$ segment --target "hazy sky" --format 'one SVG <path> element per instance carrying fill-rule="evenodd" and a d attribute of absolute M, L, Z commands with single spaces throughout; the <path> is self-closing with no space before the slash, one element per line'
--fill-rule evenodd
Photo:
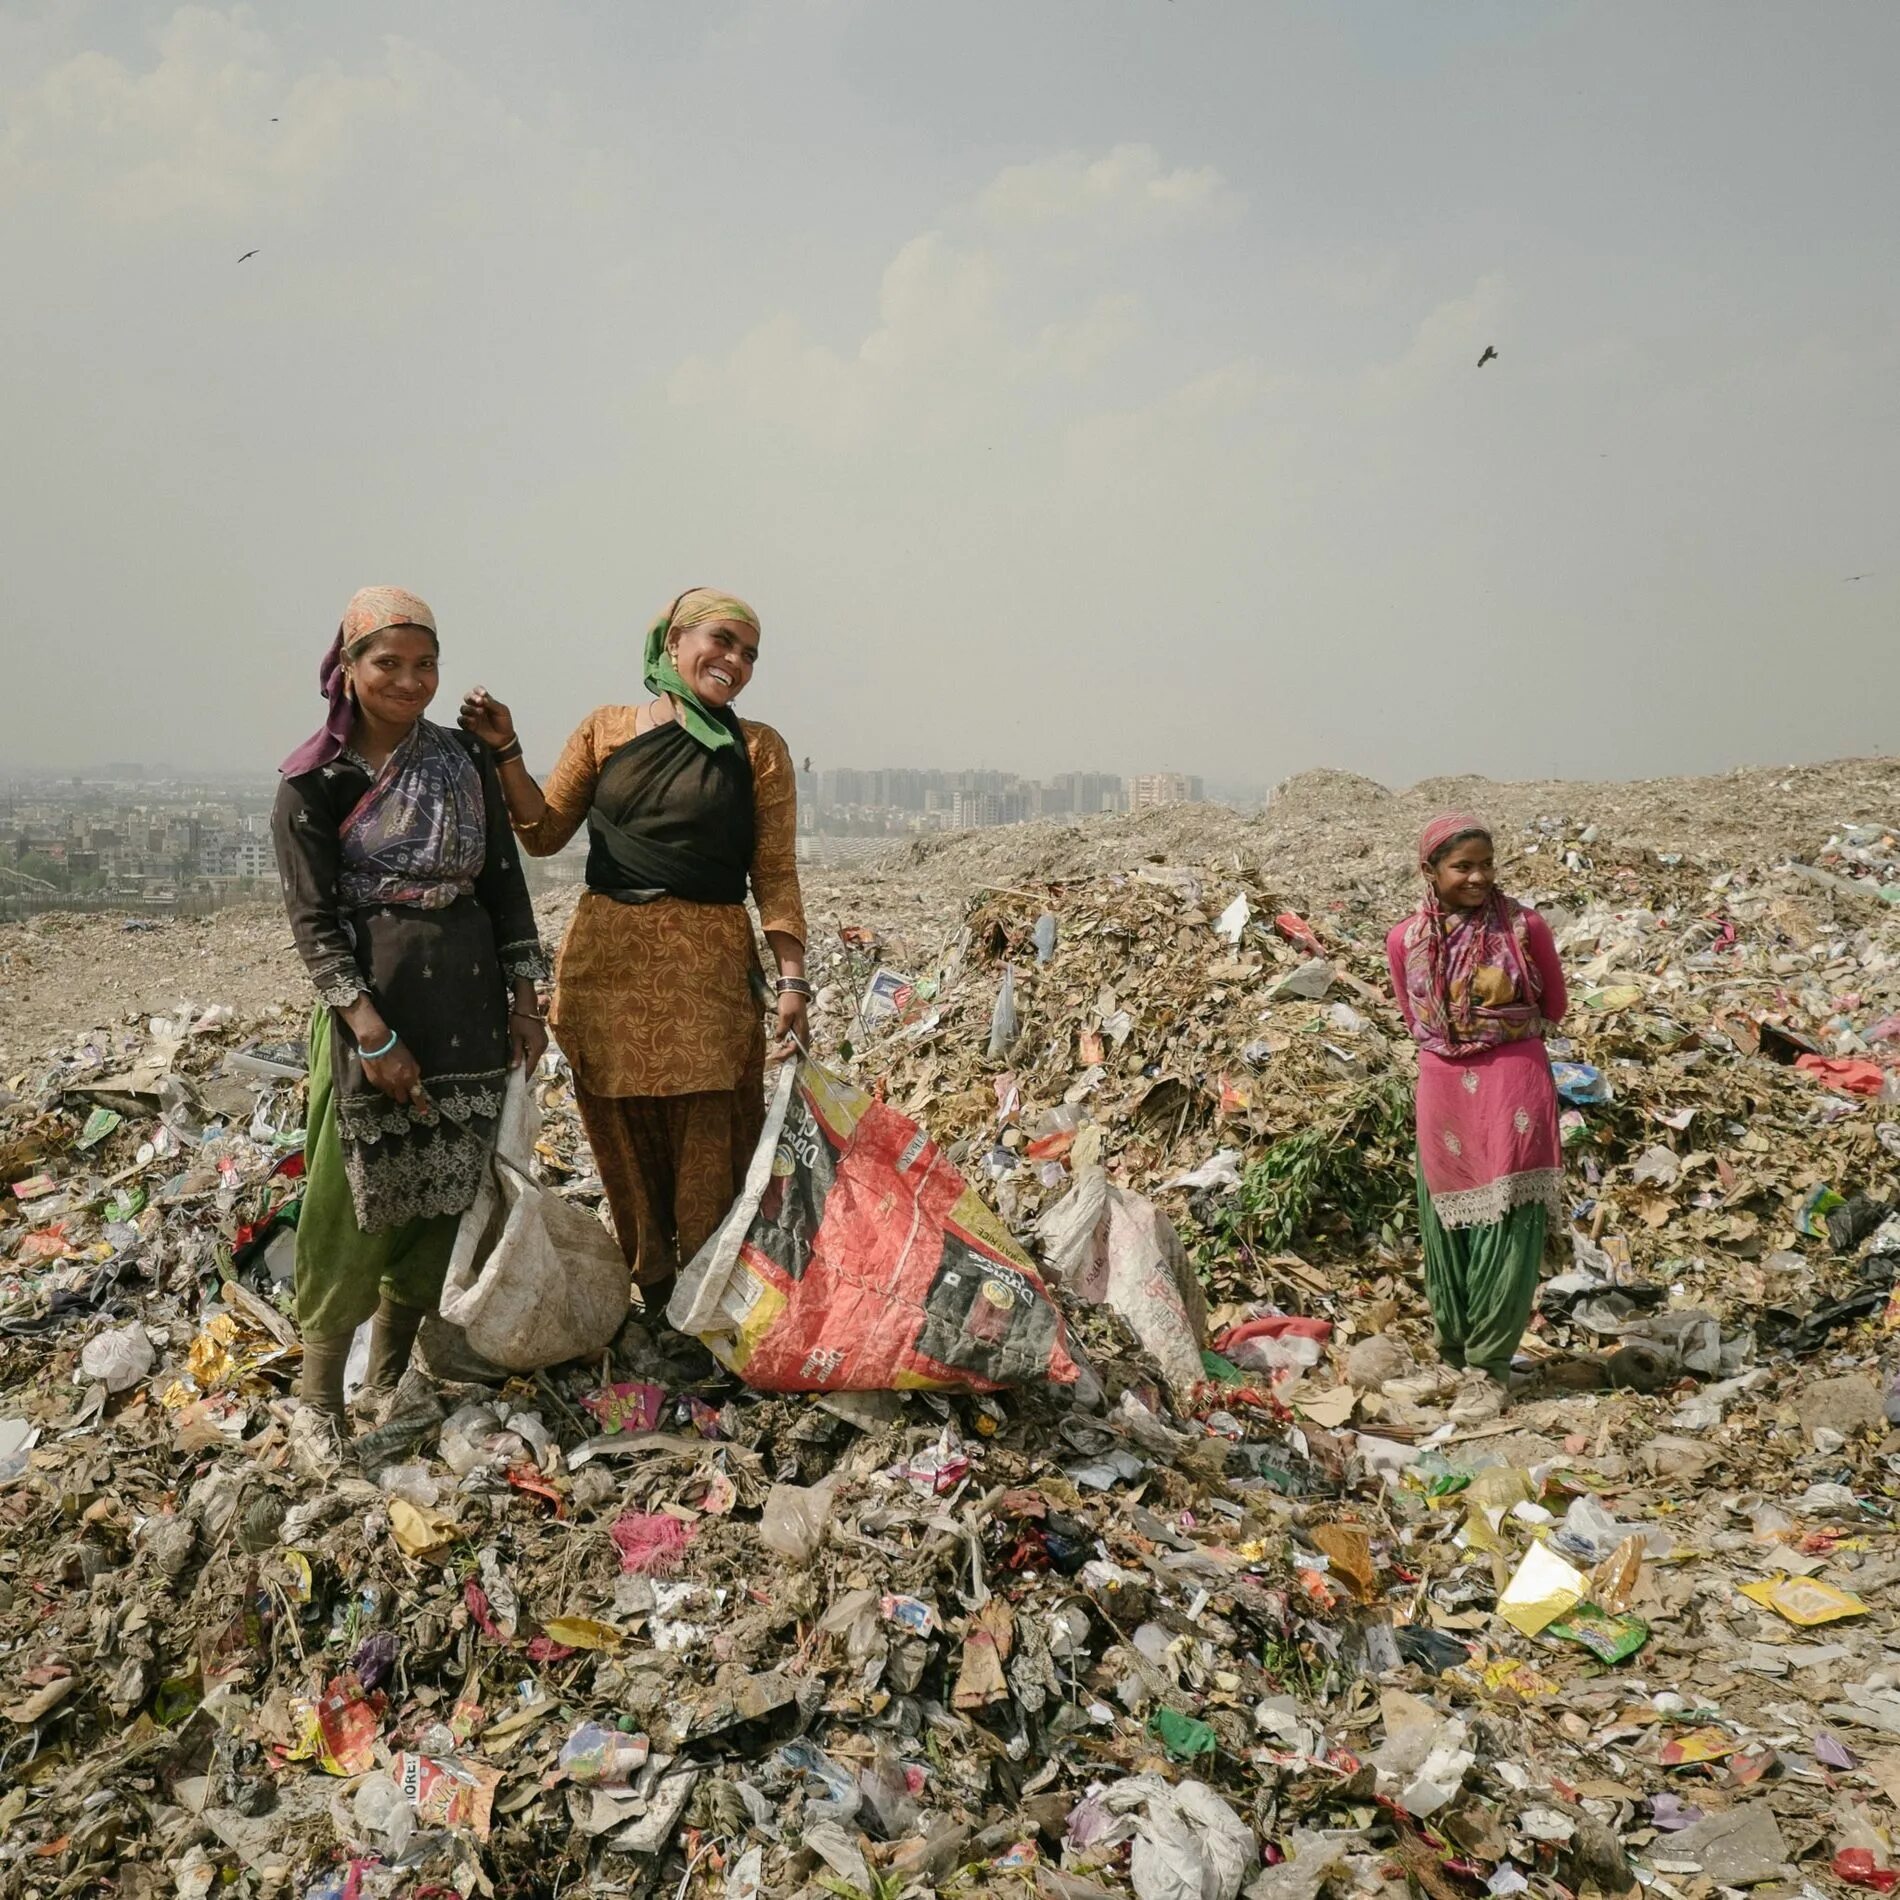
<path fill-rule="evenodd" d="M 268 766 L 318 720 L 314 668 L 353 587 L 395 581 L 429 598 L 443 626 L 445 699 L 478 677 L 516 706 L 536 766 L 593 704 L 638 696 L 638 640 L 663 600 L 698 582 L 746 594 L 765 620 L 761 667 L 743 704 L 818 762 L 1185 770 L 1261 783 L 1318 763 L 1379 776 L 1655 773 L 1891 748 L 1900 662 L 1900 6 L 1838 0 L 1430 0 L 550 0 L 348 0 L 235 7 L 0 0 L 0 766 L 134 758 Z"/>

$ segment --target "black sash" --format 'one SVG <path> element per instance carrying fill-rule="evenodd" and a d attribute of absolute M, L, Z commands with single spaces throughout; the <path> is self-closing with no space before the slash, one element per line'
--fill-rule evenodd
<path fill-rule="evenodd" d="M 601 768 L 589 820 L 588 888 L 621 902 L 638 903 L 669 895 L 705 904 L 744 904 L 755 841 L 754 787 L 749 751 L 735 716 L 722 715 L 739 739 L 735 745 L 712 750 L 701 745 L 677 721 L 656 727 L 618 747 Z"/>

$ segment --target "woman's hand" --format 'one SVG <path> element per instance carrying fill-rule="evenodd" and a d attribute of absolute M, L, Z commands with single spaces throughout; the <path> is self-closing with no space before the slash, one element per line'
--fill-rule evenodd
<path fill-rule="evenodd" d="M 459 725 L 493 750 L 503 750 L 515 740 L 516 734 L 511 712 L 505 704 L 493 698 L 484 687 L 477 685 L 465 697 L 460 707 Z"/>
<path fill-rule="evenodd" d="M 538 1012 L 524 1012 L 518 1009 L 511 1013 L 509 1027 L 510 1065 L 521 1067 L 531 1078 L 547 1049 L 549 1040 L 545 1022 Z"/>
<path fill-rule="evenodd" d="M 810 1048 L 809 1000 L 804 994 L 788 991 L 780 994 L 777 1000 L 775 1034 L 777 1038 L 769 1059 L 775 1062 L 784 1060 L 799 1052 L 800 1048 Z"/>
<path fill-rule="evenodd" d="M 422 1084 L 419 1065 L 404 1043 L 399 1041 L 386 1055 L 376 1058 L 363 1057 L 362 1062 L 364 1076 L 374 1087 L 394 1101 L 425 1114 L 431 1112 L 432 1104 Z"/>

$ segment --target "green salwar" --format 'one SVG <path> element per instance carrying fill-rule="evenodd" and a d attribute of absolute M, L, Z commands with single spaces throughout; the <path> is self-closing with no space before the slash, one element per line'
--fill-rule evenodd
<path fill-rule="evenodd" d="M 1501 1384 L 1508 1382 L 1509 1366 L 1533 1311 L 1549 1216 L 1541 1201 L 1518 1205 L 1497 1222 L 1447 1229 L 1436 1216 L 1421 1168 L 1416 1176 L 1426 1293 L 1436 1326 L 1441 1357 L 1449 1366 L 1480 1369 Z"/>
<path fill-rule="evenodd" d="M 308 1046 L 309 1083 L 304 1198 L 298 1223 L 294 1283 L 297 1321 L 306 1336 L 349 1334 L 374 1315 L 384 1293 L 407 1307 L 433 1310 L 439 1301 L 460 1219 L 455 1213 L 414 1219 L 384 1231 L 365 1233 L 360 1226 L 337 1129 L 331 1059 L 332 1011 L 319 1004 L 312 1018 Z"/>

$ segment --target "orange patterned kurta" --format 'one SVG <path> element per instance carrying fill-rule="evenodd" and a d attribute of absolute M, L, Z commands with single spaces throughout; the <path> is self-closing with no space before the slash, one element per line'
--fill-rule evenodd
<path fill-rule="evenodd" d="M 749 986 L 755 955 L 750 919 L 742 906 L 699 904 L 669 897 L 630 905 L 588 891 L 581 897 L 559 953 L 550 1022 L 580 1088 L 597 1097 L 670 1096 L 735 1089 L 763 1060 L 762 1011 Z M 771 727 L 741 720 L 754 775 L 756 841 L 749 882 L 764 928 L 805 940 L 805 923 L 796 870 L 796 785 L 794 765 L 783 739 Z M 586 820 L 601 766 L 635 735 L 635 706 L 597 708 L 572 735 L 543 788 L 546 810 L 534 824 L 514 826 L 530 855 L 549 856 L 567 844 Z"/>

